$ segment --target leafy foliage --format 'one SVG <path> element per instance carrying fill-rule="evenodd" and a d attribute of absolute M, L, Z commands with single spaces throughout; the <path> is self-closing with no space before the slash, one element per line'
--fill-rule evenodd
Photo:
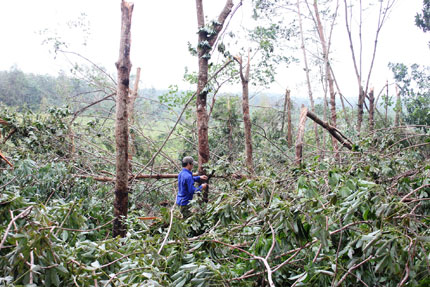
<path fill-rule="evenodd" d="M 403 64 L 390 64 L 390 68 L 392 69 L 396 81 L 400 87 L 400 91 L 407 111 L 405 118 L 406 122 L 410 124 L 421 125 L 430 125 L 430 92 L 429 88 L 430 80 L 430 72 L 429 67 L 422 67 L 416 64 L 411 65 L 410 69 Z"/>
<path fill-rule="evenodd" d="M 148 205 L 156 205 L 162 198 L 171 201 L 171 189 L 176 183 L 162 182 L 143 198 L 138 195 L 147 183 L 135 183 L 131 197 L 130 212 L 127 219 L 128 233 L 126 239 L 110 238 L 112 211 L 112 185 L 77 176 L 84 168 L 105 169 L 110 164 L 86 166 L 88 161 L 59 158 L 50 150 L 44 151 L 45 157 L 38 156 L 36 151 L 29 152 L 25 158 L 16 148 L 29 149 L 24 143 L 25 133 L 15 135 L 19 141 L 10 143 L 8 151 L 14 155 L 15 169 L 2 169 L 0 176 L 0 218 L 5 224 L 0 229 L 2 243 L 0 264 L 2 284 L 12 286 L 28 284 L 51 286 L 89 286 L 97 284 L 101 286 L 261 286 L 267 285 L 267 268 L 260 258 L 267 258 L 275 286 L 317 286 L 340 285 L 344 286 L 371 285 L 397 286 L 404 279 L 412 286 L 424 285 L 428 277 L 429 224 L 429 151 L 419 134 L 380 129 L 360 142 L 361 152 L 344 155 L 343 161 L 337 164 L 330 158 L 307 157 L 306 165 L 299 169 L 292 166 L 279 170 L 275 154 L 271 159 L 256 153 L 259 164 L 258 177 L 234 179 L 228 175 L 238 172 L 239 165 L 221 160 L 212 164 L 217 174 L 224 174 L 226 178 L 212 180 L 210 202 L 201 206 L 198 196 L 193 203 L 193 216 L 183 221 L 176 207 L 172 213 L 165 207 L 153 208 L 151 213 L 160 219 L 149 221 L 138 219 L 148 214 Z M 32 131 L 39 142 L 46 136 L 58 140 L 62 136 L 55 133 L 45 134 L 46 127 L 55 126 L 60 129 L 68 113 L 60 109 L 51 112 L 42 122 L 45 128 Z M 213 115 L 215 121 L 223 121 L 228 113 L 225 97 L 218 104 Z M 27 125 L 36 125 L 37 115 L 23 114 L 21 120 L 15 120 L 14 125 L 19 128 L 25 117 Z M 236 102 L 231 100 L 231 111 L 236 111 Z M 86 126 L 75 125 L 76 131 Z M 275 134 L 268 139 L 277 140 Z M 272 150 L 279 157 L 279 151 Z"/>

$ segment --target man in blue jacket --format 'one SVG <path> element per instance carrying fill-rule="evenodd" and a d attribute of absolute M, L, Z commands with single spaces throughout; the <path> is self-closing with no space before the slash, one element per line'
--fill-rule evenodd
<path fill-rule="evenodd" d="M 181 213 L 184 219 L 188 218 L 191 214 L 190 210 L 189 201 L 192 200 L 193 196 L 195 192 L 200 192 L 208 187 L 206 183 L 204 183 L 197 188 L 194 185 L 195 182 L 201 182 L 201 180 L 207 180 L 207 175 L 197 176 L 192 176 L 192 169 L 196 163 L 191 156 L 185 156 L 182 161 L 182 165 L 183 169 L 178 176 L 178 193 L 176 203 L 180 208 Z"/>

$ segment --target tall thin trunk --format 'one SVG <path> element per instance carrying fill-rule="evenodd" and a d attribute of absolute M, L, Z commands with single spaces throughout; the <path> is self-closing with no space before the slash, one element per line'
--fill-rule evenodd
<path fill-rule="evenodd" d="M 284 132 L 285 120 L 286 116 L 287 104 L 287 93 L 289 93 L 289 91 L 287 88 L 286 91 L 284 98 L 284 101 L 282 117 L 281 126 L 281 134 L 285 133 Z"/>
<path fill-rule="evenodd" d="M 253 162 L 252 157 L 252 145 L 251 128 L 251 124 L 249 112 L 249 82 L 250 60 L 250 56 L 248 52 L 248 59 L 244 73 L 243 68 L 242 57 L 238 57 L 235 59 L 239 62 L 240 68 L 240 75 L 242 86 L 242 105 L 244 126 L 245 142 L 246 164 L 249 173 L 254 174 Z"/>
<path fill-rule="evenodd" d="M 363 113 L 364 99 L 364 91 L 362 86 L 360 84 L 359 93 L 358 105 L 357 123 L 357 130 L 358 134 L 360 134 L 363 117 Z"/>
<path fill-rule="evenodd" d="M 320 40 L 323 52 L 323 54 L 325 69 L 326 80 L 328 84 L 330 95 L 330 101 L 331 121 L 331 125 L 335 127 L 337 126 L 336 103 L 335 98 L 334 83 L 333 78 L 331 72 L 330 65 L 328 57 L 329 57 L 329 52 L 324 34 L 323 28 L 319 13 L 317 4 L 317 0 L 314 0 L 313 4 L 317 25 L 318 33 Z M 336 140 L 332 136 L 332 143 L 334 151 L 336 156 L 338 156 L 338 144 Z"/>
<path fill-rule="evenodd" d="M 402 108 L 401 100 L 400 95 L 400 93 L 398 89 L 398 87 L 396 84 L 396 102 L 395 111 L 396 109 L 395 120 L 394 125 L 397 126 L 401 125 L 400 124 L 400 119 Z"/>
<path fill-rule="evenodd" d="M 126 226 L 123 219 L 127 217 L 128 207 L 128 138 L 129 134 L 128 129 L 128 107 L 127 109 L 129 90 L 129 79 L 131 67 L 130 57 L 131 27 L 132 14 L 134 5 L 128 2 L 122 1 L 121 6 L 122 15 L 121 36 L 119 54 L 119 59 L 116 65 L 118 73 L 118 80 L 116 106 L 116 123 L 115 127 L 116 149 L 116 177 L 115 188 L 114 211 L 115 219 L 113 225 L 113 237 L 119 236 L 124 237 L 126 234 Z"/>
<path fill-rule="evenodd" d="M 286 95 L 287 103 L 287 125 L 288 123 L 287 130 L 287 139 L 288 147 L 291 148 L 293 144 L 292 133 L 292 121 L 291 117 L 292 109 L 292 105 L 291 101 L 290 90 L 287 89 Z"/>
<path fill-rule="evenodd" d="M 389 94 L 388 79 L 386 85 L 386 89 L 385 106 L 385 122 L 388 127 L 388 112 L 389 98 Z"/>
<path fill-rule="evenodd" d="M 228 128 L 228 143 L 229 151 L 228 158 L 229 162 L 232 162 L 233 160 L 233 131 L 231 110 L 230 95 L 227 99 L 228 118 L 227 126 Z"/>
<path fill-rule="evenodd" d="M 369 92 L 369 130 L 372 131 L 373 131 L 374 127 L 374 104 L 375 100 L 374 95 L 374 90 L 372 87 Z"/>
<path fill-rule="evenodd" d="M 138 90 L 140 78 L 141 69 L 139 66 L 136 71 L 136 77 L 133 90 L 129 98 L 129 103 L 128 107 L 129 111 L 129 125 L 130 127 L 134 126 L 135 122 L 135 102 L 138 95 Z M 132 173 L 132 165 L 131 160 L 132 162 L 133 157 L 136 153 L 136 149 L 135 142 L 136 136 L 135 132 L 130 132 L 130 139 L 129 146 L 130 144 L 129 159 L 129 172 Z"/>
<path fill-rule="evenodd" d="M 203 165 L 209 161 L 209 156 L 208 127 L 207 98 L 208 90 L 206 87 L 208 83 L 208 70 L 210 54 L 218 36 L 223 27 L 225 21 L 232 9 L 233 5 L 233 0 L 227 0 L 225 5 L 218 18 L 217 23 L 213 23 L 212 32 L 208 34 L 208 29 L 204 29 L 205 24 L 205 20 L 202 0 L 196 0 L 196 4 L 198 28 L 198 61 L 199 69 L 198 73 L 196 109 L 197 113 L 198 143 L 198 173 L 203 174 L 205 173 Z M 203 194 L 203 201 L 208 202 L 208 189 L 206 189 Z"/>
<path fill-rule="evenodd" d="M 297 0 L 297 9 L 299 21 L 299 25 L 301 38 L 301 47 L 303 52 L 306 75 L 307 84 L 309 97 L 312 111 L 315 112 L 314 100 L 313 97 L 310 80 L 308 64 L 307 59 L 307 53 L 306 53 L 304 37 L 303 30 L 302 19 L 300 9 L 300 0 Z M 315 123 L 314 122 L 315 141 L 316 139 L 317 146 L 319 146 L 319 138 L 317 124 Z"/>

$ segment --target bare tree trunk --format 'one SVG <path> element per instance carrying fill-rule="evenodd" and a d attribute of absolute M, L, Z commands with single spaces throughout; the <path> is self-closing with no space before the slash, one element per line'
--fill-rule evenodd
<path fill-rule="evenodd" d="M 227 100 L 228 118 L 228 120 L 227 124 L 229 132 L 228 137 L 228 141 L 229 153 L 228 158 L 229 162 L 232 162 L 233 160 L 233 129 L 231 121 L 232 121 L 231 116 L 231 110 L 230 95 Z"/>
<path fill-rule="evenodd" d="M 375 89 L 371 88 L 369 94 L 369 130 L 372 131 L 374 130 L 374 104 L 375 100 L 374 95 L 374 90 Z"/>
<path fill-rule="evenodd" d="M 289 91 L 290 90 L 286 89 L 286 93 L 284 99 L 283 111 L 282 115 L 281 128 L 281 134 L 285 133 L 284 132 L 285 121 L 287 106 L 287 93 L 289 93 Z"/>
<path fill-rule="evenodd" d="M 240 66 L 240 75 L 242 86 L 242 102 L 243 116 L 244 126 L 245 142 L 246 164 L 248 171 L 251 175 L 254 174 L 253 162 L 252 157 L 252 145 L 251 128 L 251 124 L 249 112 L 249 82 L 250 60 L 250 56 L 248 52 L 248 60 L 246 66 L 245 73 L 243 70 L 242 58 L 237 56 L 236 60 Z"/>
<path fill-rule="evenodd" d="M 306 75 L 308 91 L 311 106 L 311 110 L 315 113 L 314 101 L 312 93 L 311 85 L 310 80 L 308 64 L 307 59 L 307 55 L 305 47 L 305 43 L 304 38 L 302 20 L 300 9 L 300 0 L 297 0 L 297 10 L 298 14 L 300 31 L 301 39 L 301 47 L 303 52 Z M 319 146 L 319 141 L 320 143 L 317 126 L 314 122 L 314 126 L 315 138 L 317 146 Z"/>
<path fill-rule="evenodd" d="M 365 99 L 364 91 L 362 86 L 360 86 L 359 93 L 358 105 L 357 118 L 357 130 L 358 134 L 360 134 L 363 117 L 364 97 Z"/>
<path fill-rule="evenodd" d="M 386 85 L 386 89 L 385 106 L 385 122 L 388 127 L 388 108 L 389 98 L 389 94 L 388 79 Z"/>
<path fill-rule="evenodd" d="M 200 175 L 205 173 L 203 165 L 209 161 L 210 152 L 209 154 L 208 129 L 208 116 L 206 107 L 208 90 L 206 87 L 208 83 L 208 64 L 211 51 L 222 28 L 226 19 L 232 10 L 233 4 L 233 0 L 227 0 L 225 6 L 219 15 L 217 23 L 214 23 L 212 28 L 213 32 L 208 33 L 208 29 L 204 29 L 205 24 L 205 20 L 202 0 L 196 0 L 196 4 L 198 27 L 198 59 L 199 67 L 197 89 L 196 93 L 197 95 L 196 107 L 197 113 L 198 139 L 198 171 Z M 206 189 L 203 194 L 203 201 L 208 202 L 208 189 Z"/>
<path fill-rule="evenodd" d="M 336 104 L 334 87 L 333 78 L 331 72 L 330 65 L 328 57 L 329 57 L 329 52 L 328 48 L 324 34 L 323 28 L 319 13 L 317 4 L 317 0 L 314 0 L 313 4 L 316 20 L 318 32 L 323 52 L 324 61 L 325 67 L 326 80 L 328 84 L 330 95 L 330 100 L 331 122 L 332 126 L 336 127 L 337 125 Z M 337 152 L 338 148 L 337 141 L 332 137 L 332 142 L 333 148 L 335 152 L 336 157 L 339 157 Z"/>
<path fill-rule="evenodd" d="M 400 93 L 398 89 L 398 87 L 396 84 L 396 109 L 395 120 L 394 124 L 395 126 L 399 126 L 400 124 L 400 119 L 402 108 L 401 100 L 400 95 Z"/>
<path fill-rule="evenodd" d="M 129 111 L 128 110 L 129 116 L 129 125 L 130 127 L 134 126 L 135 122 L 135 102 L 138 95 L 138 90 L 140 78 L 141 69 L 139 66 L 136 71 L 136 77 L 133 90 L 131 94 L 130 94 L 128 107 Z M 130 132 L 130 139 L 129 146 L 130 144 L 129 159 L 129 172 L 132 173 L 132 165 L 131 160 L 132 162 L 133 157 L 136 153 L 136 149 L 135 142 L 136 136 L 135 132 Z"/>
<path fill-rule="evenodd" d="M 345 119 L 346 122 L 348 126 L 351 126 L 351 123 L 347 112 L 346 109 L 344 101 L 344 97 L 338 85 L 337 81 L 335 77 L 332 68 L 331 70 L 334 82 L 336 86 L 337 91 L 339 95 L 340 100 L 341 100 L 342 107 Z"/>
<path fill-rule="evenodd" d="M 365 102 L 365 98 L 367 94 L 371 75 L 376 55 L 377 47 L 378 40 L 381 29 L 387 18 L 389 11 L 397 0 L 380 1 L 380 7 L 378 16 L 378 20 L 375 37 L 372 57 L 366 83 L 366 87 L 367 88 L 363 89 L 362 77 L 362 49 L 363 45 L 362 32 L 362 14 L 363 10 L 362 5 L 362 0 L 359 0 L 360 11 L 359 30 L 359 42 L 360 46 L 359 55 L 359 68 L 358 70 L 357 61 L 355 55 L 350 24 L 352 20 L 352 11 L 349 15 L 348 11 L 348 7 L 352 9 L 352 5 L 348 5 L 346 0 L 344 0 L 345 14 L 346 26 L 349 39 L 353 62 L 359 87 L 358 111 L 357 118 L 357 128 L 358 134 L 360 134 L 363 117 L 363 106 Z M 383 7 L 385 1 L 386 5 Z M 351 19 L 347 20 L 349 16 Z"/>
<path fill-rule="evenodd" d="M 304 135 L 306 122 L 308 110 L 304 105 L 302 105 L 298 129 L 298 133 L 297 135 L 295 147 L 296 147 L 296 152 L 295 165 L 301 165 L 302 162 L 303 150 Z"/>
<path fill-rule="evenodd" d="M 116 149 L 116 179 L 115 188 L 114 211 L 115 219 L 113 225 L 113 237 L 119 236 L 125 237 L 126 233 L 126 226 L 123 219 L 127 217 L 128 207 L 128 119 L 128 107 L 127 109 L 129 90 L 129 79 L 131 67 L 130 56 L 131 32 L 131 23 L 134 4 L 128 2 L 122 1 L 121 6 L 122 15 L 121 36 L 119 54 L 119 59 L 116 65 L 118 73 L 118 81 L 116 105 L 116 123 L 115 127 Z"/>
<path fill-rule="evenodd" d="M 288 147 L 291 148 L 293 144 L 292 141 L 292 119 L 291 121 L 292 106 L 290 94 L 290 90 L 287 89 L 286 95 L 287 103 L 287 125 L 288 123 L 287 130 L 287 139 Z"/>

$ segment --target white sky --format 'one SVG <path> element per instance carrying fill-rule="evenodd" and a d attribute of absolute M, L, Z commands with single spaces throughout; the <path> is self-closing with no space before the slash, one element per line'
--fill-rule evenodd
<path fill-rule="evenodd" d="M 56 74 L 60 70 L 69 70 L 68 66 L 48 52 L 49 47 L 41 44 L 44 38 L 37 32 L 47 28 L 58 33 L 66 42 L 71 42 L 70 50 L 79 52 L 88 58 L 115 73 L 115 63 L 118 57 L 120 29 L 120 0 L 13 0 L 0 0 L 0 36 L 2 40 L 0 47 L 0 70 L 7 70 L 14 65 L 25 72 Z M 132 43 L 131 54 L 134 72 L 137 67 L 142 67 L 141 88 L 152 88 L 165 89 L 172 84 L 176 84 L 183 88 L 194 88 L 182 82 L 185 66 L 192 70 L 197 70 L 197 59 L 188 54 L 187 41 L 194 45 L 197 41 L 195 1 L 175 0 L 151 1 L 136 0 L 132 20 Z M 372 81 L 377 92 L 387 79 L 391 81 L 392 75 L 387 66 L 388 62 L 402 62 L 406 64 L 417 63 L 430 65 L 430 51 L 427 45 L 430 37 L 419 30 L 414 24 L 414 16 L 422 6 L 422 0 L 399 0 L 381 33 Z M 353 94 L 357 88 L 343 18 L 339 17 L 333 42 L 334 69 L 342 89 Z M 291 66 L 280 74 L 270 91 L 282 93 L 287 86 L 293 90 L 293 96 L 307 95 L 307 91 L 303 85 L 305 78 L 302 64 Z M 81 47 L 82 33 L 70 32 L 66 25 L 67 21 L 76 20 L 82 12 L 90 23 L 90 36 L 87 47 Z M 204 5 L 206 14 L 212 19 L 220 12 L 225 2 L 220 0 L 205 0 Z M 244 11 L 238 11 L 233 21 L 240 23 L 247 17 Z M 373 36 L 363 44 L 370 48 L 373 48 Z M 370 61 L 370 54 L 366 56 L 365 65 Z M 369 28 L 373 35 L 375 24 Z M 302 60 L 301 51 L 297 56 Z M 366 23 L 372 23 L 369 19 L 365 19 Z M 365 29 L 364 34 L 369 34 Z"/>

